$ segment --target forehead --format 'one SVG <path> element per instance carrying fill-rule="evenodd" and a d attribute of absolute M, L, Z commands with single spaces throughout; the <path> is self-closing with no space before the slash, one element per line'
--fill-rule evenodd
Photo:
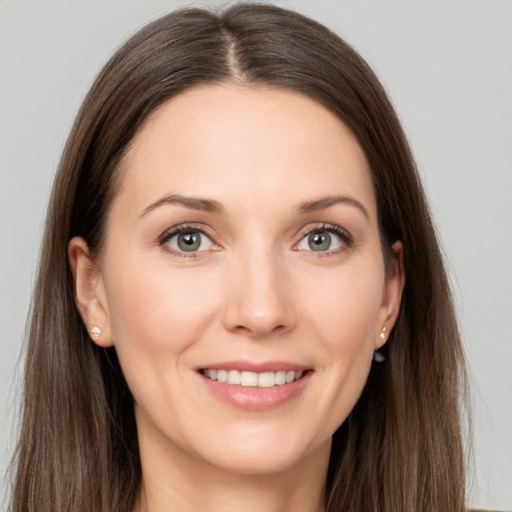
<path fill-rule="evenodd" d="M 322 195 L 343 194 L 355 195 L 365 202 L 370 212 L 375 209 L 374 193 L 366 158 L 355 137 L 339 119 L 316 101 L 299 93 L 282 89 L 224 84 L 191 89 L 166 102 L 149 116 L 135 137 L 123 161 L 121 172 L 121 189 L 118 195 L 139 208 L 163 195 L 171 193 L 208 197 L 229 203 L 237 200 L 245 206 L 266 202 L 289 200 L 299 202 L 304 199 Z"/>

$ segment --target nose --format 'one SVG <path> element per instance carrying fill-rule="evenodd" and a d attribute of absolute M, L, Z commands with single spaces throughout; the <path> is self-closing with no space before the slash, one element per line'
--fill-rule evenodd
<path fill-rule="evenodd" d="M 254 338 L 262 338 L 270 334 L 288 331 L 294 327 L 296 320 L 294 307 L 290 299 L 292 292 L 290 283 L 284 268 L 271 253 L 264 254 L 260 253 L 241 258 L 235 268 L 231 268 L 226 289 L 227 296 L 223 313 L 223 321 L 226 328 L 231 332 L 242 333 Z"/>

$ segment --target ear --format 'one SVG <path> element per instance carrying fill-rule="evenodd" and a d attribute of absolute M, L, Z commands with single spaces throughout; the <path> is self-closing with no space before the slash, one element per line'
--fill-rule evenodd
<path fill-rule="evenodd" d="M 83 238 L 75 237 L 68 243 L 68 256 L 71 270 L 73 277 L 74 295 L 76 306 L 82 318 L 88 332 L 95 344 L 102 347 L 112 346 L 113 342 L 109 318 L 108 307 L 102 275 L 98 267 L 91 258 L 87 244 Z"/>
<path fill-rule="evenodd" d="M 394 326 L 399 313 L 400 305 L 405 282 L 405 276 L 403 260 L 403 245 L 401 241 L 396 241 L 392 246 L 394 257 L 386 276 L 385 288 L 377 325 L 378 330 L 376 338 L 375 350 L 382 347 L 387 340 Z"/>

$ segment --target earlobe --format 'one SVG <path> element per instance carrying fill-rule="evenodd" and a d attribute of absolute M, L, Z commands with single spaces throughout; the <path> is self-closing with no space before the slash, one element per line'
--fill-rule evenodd
<path fill-rule="evenodd" d="M 91 258 L 87 244 L 83 238 L 75 237 L 68 243 L 68 256 L 73 279 L 74 294 L 75 302 L 89 335 L 95 344 L 102 347 L 108 347 L 113 345 L 112 333 L 111 333 L 107 302 L 102 275 L 98 267 Z"/>
<path fill-rule="evenodd" d="M 405 276 L 403 260 L 403 245 L 401 241 L 396 241 L 392 246 L 394 257 L 386 277 L 386 283 L 382 306 L 381 305 L 380 325 L 378 325 L 379 332 L 377 334 L 375 347 L 380 348 L 385 344 L 391 333 L 399 313 L 402 295 L 405 283 Z"/>

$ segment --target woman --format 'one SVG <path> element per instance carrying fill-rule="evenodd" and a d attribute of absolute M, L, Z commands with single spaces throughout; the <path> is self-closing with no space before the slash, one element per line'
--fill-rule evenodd
<path fill-rule="evenodd" d="M 62 159 L 51 200 L 32 317 L 25 384 L 25 408 L 17 455 L 12 510 L 113 511 L 206 510 L 376 510 L 383 511 L 464 510 L 464 470 L 459 419 L 460 386 L 464 386 L 463 358 L 446 277 L 428 209 L 403 132 L 379 82 L 361 58 L 344 42 L 320 25 L 297 14 L 271 6 L 237 5 L 218 15 L 198 9 L 173 13 L 140 30 L 107 64 L 90 91 L 77 118 Z"/>

